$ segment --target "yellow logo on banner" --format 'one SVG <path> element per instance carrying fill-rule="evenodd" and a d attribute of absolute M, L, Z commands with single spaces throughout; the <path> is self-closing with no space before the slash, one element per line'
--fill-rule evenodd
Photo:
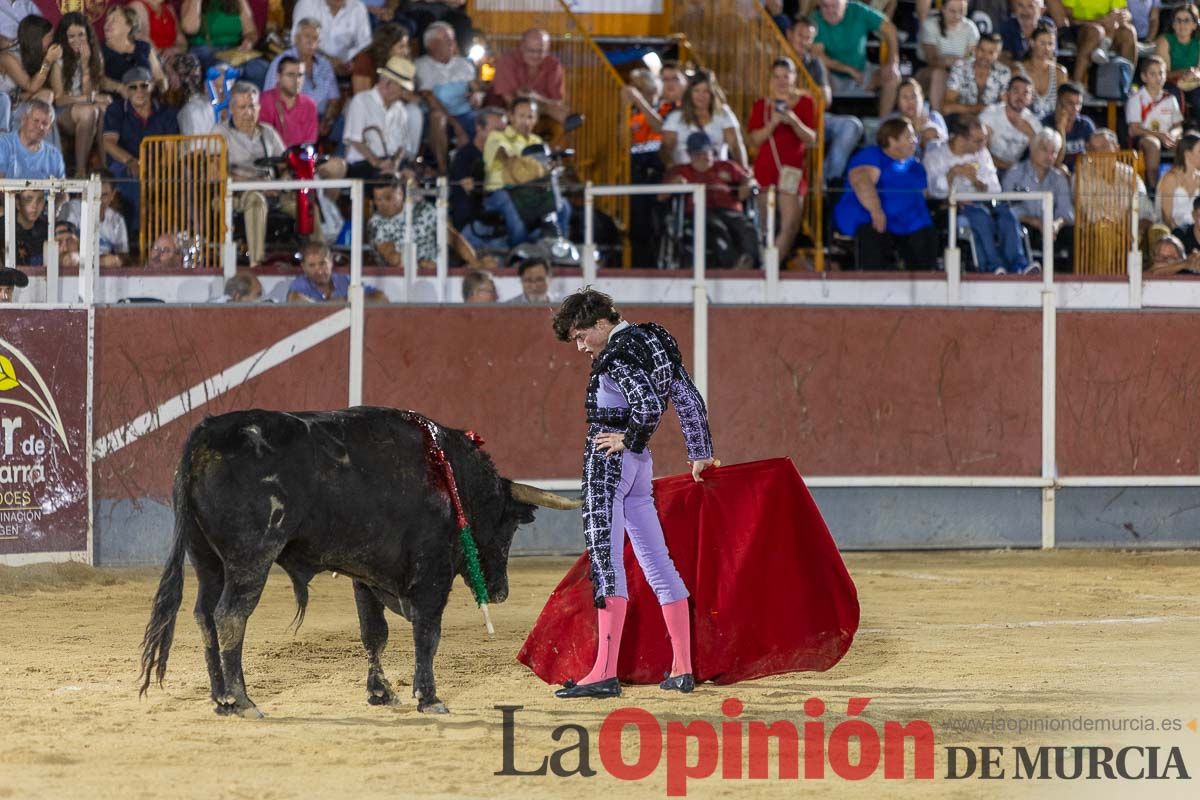
<path fill-rule="evenodd" d="M 0 353 L 0 392 L 8 392 L 23 388 L 35 405 L 28 402 L 11 397 L 0 396 L 0 406 L 8 405 L 27 410 L 47 423 L 56 433 L 69 454 L 70 447 L 62 420 L 53 398 L 43 378 L 30 361 L 21 351 L 4 339 L 0 339 L 0 348 L 11 353 L 33 379 L 35 386 L 21 380 L 11 359 Z"/>

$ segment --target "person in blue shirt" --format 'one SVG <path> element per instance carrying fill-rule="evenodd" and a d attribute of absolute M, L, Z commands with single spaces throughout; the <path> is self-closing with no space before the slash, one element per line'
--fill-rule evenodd
<path fill-rule="evenodd" d="M 893 118 L 882 123 L 876 137 L 877 145 L 865 148 L 854 155 L 848 165 L 848 176 L 851 189 L 844 194 L 835 209 L 835 221 L 839 232 L 855 238 L 858 268 L 890 270 L 898 268 L 897 255 L 909 270 L 936 270 L 938 239 L 925 198 L 928 181 L 924 167 L 916 157 L 917 137 L 911 124 L 903 118 Z"/>
<path fill-rule="evenodd" d="M 334 273 L 331 253 L 327 245 L 321 242 L 311 241 L 304 244 L 300 249 L 302 275 L 295 278 L 288 287 L 287 302 L 322 302 L 347 300 L 350 281 L 350 277 L 343 273 Z M 369 302 L 388 302 L 387 298 L 382 291 L 369 286 L 364 286 L 365 299 Z"/>
<path fill-rule="evenodd" d="M 27 102 L 28 110 L 23 117 L 19 129 L 0 136 L 0 177 L 11 179 L 44 179 L 65 177 L 65 166 L 61 151 L 45 140 L 53 124 L 53 111 L 45 101 L 30 98 Z"/>

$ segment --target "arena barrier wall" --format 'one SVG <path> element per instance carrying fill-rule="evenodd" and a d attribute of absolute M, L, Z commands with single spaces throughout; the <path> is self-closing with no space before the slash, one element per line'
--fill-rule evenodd
<path fill-rule="evenodd" d="M 709 309 L 710 411 L 719 456 L 727 463 L 787 455 L 806 476 L 839 544 L 846 549 L 877 548 L 1041 546 L 1041 427 L 1042 311 L 1033 309 L 823 308 L 714 306 Z M 349 355 L 348 311 L 339 307 L 121 307 L 96 309 L 95 460 L 97 564 L 154 563 L 164 557 L 171 532 L 170 484 L 183 441 L 202 416 L 241 408 L 330 409 L 346 405 Z M 1195 480 L 1200 450 L 1200 367 L 1185 344 L 1200 335 L 1200 315 L 1193 312 L 1057 312 L 1057 461 L 1062 481 L 1055 504 L 1060 545 L 1155 547 L 1200 545 L 1194 488 L 1168 485 L 1172 476 Z M 571 347 L 552 338 L 549 309 L 513 306 L 395 306 L 366 308 L 363 401 L 418 410 L 447 425 L 479 432 L 502 475 L 568 486 L 579 478 L 588 361 Z M 514 544 L 514 553 L 579 552 L 583 539 L 577 512 L 545 512 Z M 675 332 L 690 363 L 691 309 L 683 306 L 627 307 L 631 320 L 654 319 Z M 676 417 L 669 411 L 654 442 L 658 475 L 687 469 Z M 1131 488 L 1070 484 L 1072 476 L 1162 476 L 1163 485 Z"/>

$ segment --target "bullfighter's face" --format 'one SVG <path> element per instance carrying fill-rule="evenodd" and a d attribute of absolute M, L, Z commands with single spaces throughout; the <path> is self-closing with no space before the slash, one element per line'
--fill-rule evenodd
<path fill-rule="evenodd" d="M 594 360 L 605 348 L 614 325 L 607 320 L 602 319 L 591 327 L 582 329 L 577 328 L 570 331 L 571 340 L 575 342 L 579 351 L 587 353 L 590 359 Z"/>

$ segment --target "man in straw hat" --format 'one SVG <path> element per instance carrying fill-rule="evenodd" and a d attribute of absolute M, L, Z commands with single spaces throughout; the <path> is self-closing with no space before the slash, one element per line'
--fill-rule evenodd
<path fill-rule="evenodd" d="M 409 150 L 408 128 L 411 122 L 403 101 L 413 93 L 415 68 L 413 62 L 401 57 L 391 57 L 385 66 L 377 70 L 378 78 L 376 85 L 371 90 L 354 95 L 347 108 L 344 138 L 349 177 L 370 179 L 397 173 L 402 162 L 417 155 Z"/>

